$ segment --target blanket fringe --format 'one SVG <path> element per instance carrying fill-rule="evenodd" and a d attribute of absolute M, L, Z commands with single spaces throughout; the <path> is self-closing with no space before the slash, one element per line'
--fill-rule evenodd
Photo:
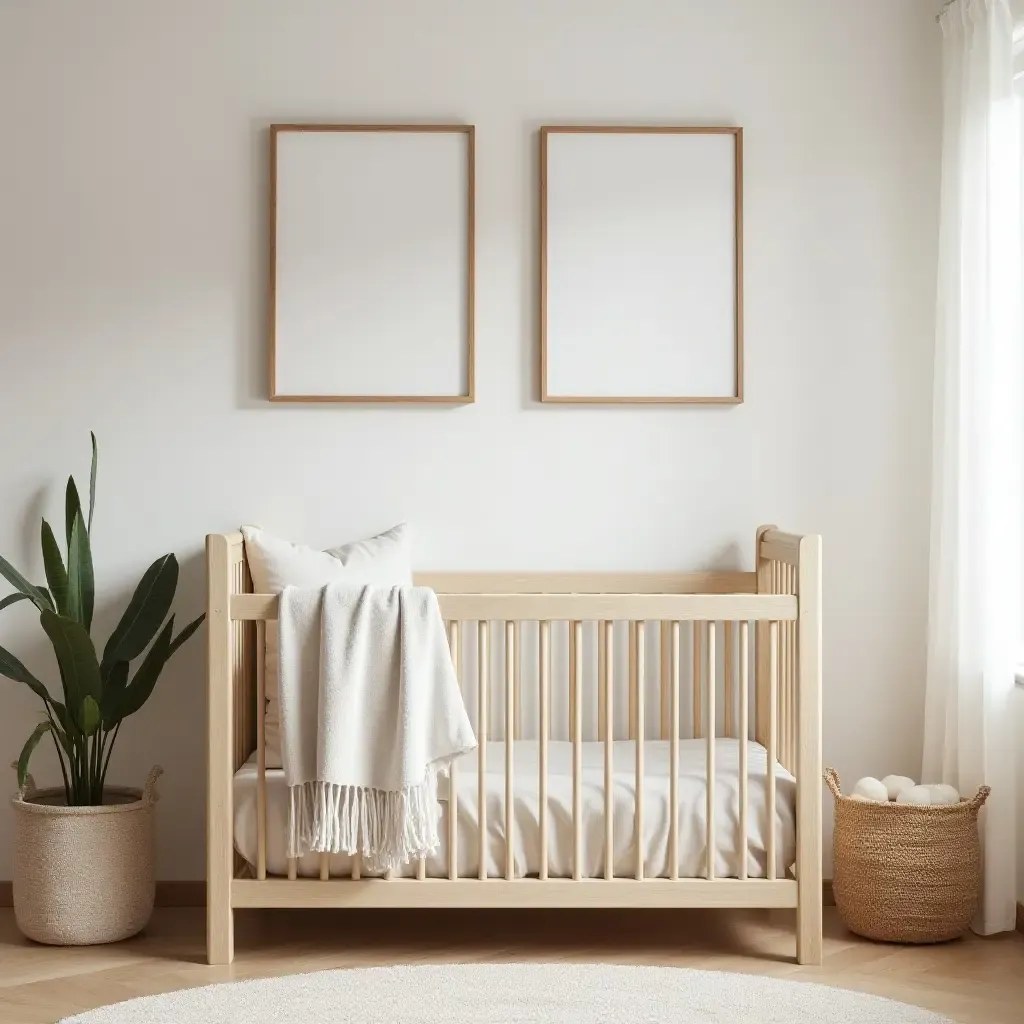
<path fill-rule="evenodd" d="M 373 872 L 394 870 L 411 861 L 433 854 L 439 847 L 440 806 L 437 797 L 437 778 L 447 772 L 447 763 L 429 765 L 423 782 L 394 791 L 311 781 L 290 787 L 288 858 L 298 858 L 310 853 L 329 853 L 360 854 L 366 868 Z"/>

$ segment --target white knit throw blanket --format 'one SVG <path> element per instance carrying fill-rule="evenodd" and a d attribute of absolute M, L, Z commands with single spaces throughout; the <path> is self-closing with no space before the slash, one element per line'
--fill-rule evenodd
<path fill-rule="evenodd" d="M 427 588 L 368 586 L 339 583 L 315 590 L 286 588 L 281 595 L 279 617 L 279 688 L 283 768 L 290 793 L 288 857 L 299 857 L 311 852 L 360 854 L 368 871 L 387 871 L 434 852 L 439 844 L 437 778 L 461 754 L 477 746 L 452 663 L 436 595 Z"/>

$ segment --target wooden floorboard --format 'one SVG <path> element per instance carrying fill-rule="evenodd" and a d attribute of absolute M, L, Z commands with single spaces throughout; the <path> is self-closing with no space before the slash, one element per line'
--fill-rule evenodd
<path fill-rule="evenodd" d="M 47 948 L 30 943 L 18 934 L 11 910 L 0 910 L 0 1024 L 46 1024 L 90 1008 L 142 995 L 225 981 L 356 966 L 458 962 L 557 961 L 664 965 L 753 973 L 817 982 L 870 992 L 930 1008 L 965 1024 L 1019 1024 L 1024 1017 L 1024 936 L 1015 932 L 983 940 L 973 935 L 941 946 L 907 947 L 874 944 L 848 934 L 832 907 L 825 910 L 825 962 L 821 968 L 801 968 L 794 962 L 793 911 L 698 910 L 462 911 L 239 911 L 236 915 L 237 957 L 232 967 L 209 968 L 205 963 L 203 912 L 193 908 L 161 908 L 144 934 L 120 944 L 73 949 Z"/>

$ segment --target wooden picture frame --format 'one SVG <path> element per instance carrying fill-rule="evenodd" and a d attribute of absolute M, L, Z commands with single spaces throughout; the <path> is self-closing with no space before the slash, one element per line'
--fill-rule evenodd
<path fill-rule="evenodd" d="M 464 124 L 278 124 L 270 125 L 269 288 L 269 400 L 278 403 L 395 403 L 470 404 L 475 399 L 475 128 Z M 352 345 L 340 352 L 334 332 L 352 331 Z M 337 385 L 355 377 L 353 389 Z M 364 347 L 371 337 L 376 349 Z M 359 379 L 370 383 L 360 391 Z"/>
<path fill-rule="evenodd" d="M 540 224 L 539 253 L 540 399 L 544 403 L 736 405 L 743 401 L 743 133 L 737 126 L 620 126 L 548 125 L 540 128 Z M 644 251 L 649 270 L 659 244 L 681 261 L 697 268 L 687 294 L 709 307 L 699 311 L 716 340 L 715 363 L 705 362 L 696 340 L 686 338 L 687 352 L 674 350 L 680 303 L 676 282 L 687 275 L 655 274 L 637 272 L 635 290 L 601 266 L 604 259 L 617 275 L 624 265 L 624 253 Z M 675 389 L 671 374 L 656 369 L 656 358 L 645 372 L 665 389 L 621 386 L 639 375 L 645 341 L 635 338 L 636 322 L 656 323 L 649 348 L 676 371 L 685 361 L 700 387 Z M 679 187 L 678 171 L 691 165 L 697 170 L 674 211 L 657 198 Z M 672 217 L 711 239 L 706 264 L 696 236 L 684 252 L 683 232 L 671 233 Z M 653 240 L 649 251 L 615 244 L 624 239 L 635 241 L 645 224 Z M 566 387 L 569 361 L 585 364 L 582 387 Z M 660 294 L 668 310 L 659 322 L 656 305 L 647 301 L 652 292 Z M 609 381 L 608 387 L 591 387 L 602 372 Z M 716 144 L 698 152 L 695 143 L 706 138 Z M 666 160 L 661 173 L 653 165 L 659 155 Z M 626 150 L 635 150 L 635 173 Z M 571 164 L 575 160 L 579 167 L 574 180 Z M 601 353 L 586 364 L 588 353 Z"/>

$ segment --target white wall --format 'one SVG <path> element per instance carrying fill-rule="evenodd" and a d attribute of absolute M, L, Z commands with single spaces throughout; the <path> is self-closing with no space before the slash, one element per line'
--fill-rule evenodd
<path fill-rule="evenodd" d="M 938 173 L 938 41 L 931 4 L 872 0 L 684 0 L 538 0 L 357 3 L 352 0 L 184 0 L 160 5 L 129 0 L 18 0 L 0 7 L 0 418 L 0 550 L 39 578 L 38 515 L 59 518 L 63 474 L 87 471 L 88 428 L 100 435 L 102 462 L 94 545 L 101 587 L 97 631 L 109 629 L 146 563 L 169 549 L 183 562 L 180 613 L 193 615 L 203 606 L 202 536 L 250 520 L 311 543 L 339 542 L 408 518 L 418 529 L 418 565 L 431 568 L 676 569 L 751 563 L 753 530 L 761 521 L 825 535 L 825 760 L 851 782 L 862 773 L 915 772 L 919 766 L 924 639 L 930 367 Z M 266 125 L 273 120 L 464 120 L 478 125 L 478 403 L 463 409 L 269 407 L 265 401 Z M 746 403 L 737 409 L 553 409 L 535 405 L 536 126 L 589 119 L 735 122 L 746 127 Z M 160 877 L 195 878 L 203 873 L 204 679 L 202 644 L 194 641 L 168 672 L 152 701 L 123 732 L 112 775 L 137 784 L 154 761 L 167 768 L 160 811 Z M 30 694 L 1 680 L 0 761 L 13 759 L 37 717 Z M 32 616 L 19 605 L 0 620 L 0 641 L 52 678 L 53 668 Z M 0 812 L 0 878 L 10 877 L 9 816 Z M 37 773 L 52 781 L 55 762 L 39 758 Z"/>

